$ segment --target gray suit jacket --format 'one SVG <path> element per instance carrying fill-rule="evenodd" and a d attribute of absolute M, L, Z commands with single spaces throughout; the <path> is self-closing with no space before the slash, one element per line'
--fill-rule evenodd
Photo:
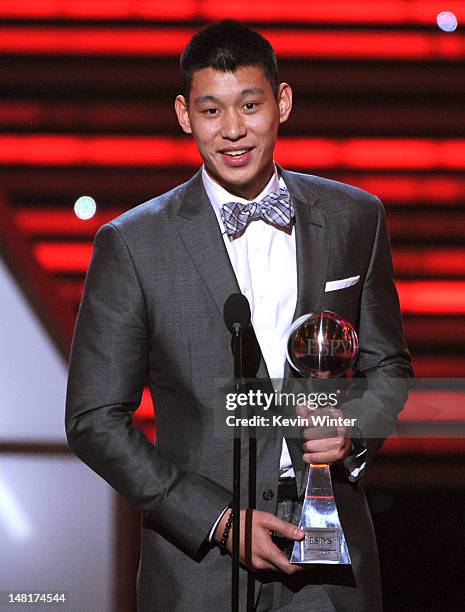
<path fill-rule="evenodd" d="M 211 526 L 232 497 L 232 445 L 214 436 L 214 389 L 217 381 L 231 376 L 233 365 L 229 335 L 221 313 L 227 296 L 240 291 L 214 214 L 198 172 L 190 181 L 127 212 L 101 228 L 96 237 L 72 346 L 67 397 L 66 426 L 70 448 L 143 514 L 138 590 L 139 610 L 220 610 L 229 599 L 230 560 L 206 543 Z M 296 316 L 326 307 L 351 320 L 358 330 L 360 345 L 358 369 L 376 381 L 376 397 L 363 403 L 359 428 L 368 428 L 383 421 L 390 430 L 402 405 L 389 386 L 390 378 L 410 375 L 409 355 L 404 342 L 398 300 L 392 278 L 391 259 L 383 209 L 378 199 L 362 190 L 336 182 L 279 169 L 295 203 L 298 286 Z M 334 566 L 306 572 L 298 584 L 284 576 L 279 577 L 291 590 L 308 589 L 309 607 L 316 596 L 312 583 L 322 583 L 337 609 L 377 610 L 380 594 L 376 543 L 362 485 L 351 483 L 334 469 L 335 494 L 353 563 L 349 578 Z M 282 435 L 277 429 L 274 436 L 258 438 L 257 508 L 275 513 L 277 497 L 261 494 L 268 489 L 276 494 Z M 131 415 L 139 405 L 143 388 L 148 384 L 156 407 L 156 442 L 154 446 L 131 423 Z M 360 275 L 359 284 L 325 294 L 325 281 Z M 288 442 L 296 469 L 302 466 L 301 440 Z M 250 372 L 266 375 L 265 363 L 250 350 Z M 370 457 L 379 444 L 370 442 Z M 243 443 L 244 463 L 248 448 Z M 246 572 L 242 570 L 243 594 Z"/>

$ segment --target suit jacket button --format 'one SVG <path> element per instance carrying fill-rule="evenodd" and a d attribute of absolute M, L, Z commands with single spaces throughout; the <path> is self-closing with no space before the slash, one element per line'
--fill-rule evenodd
<path fill-rule="evenodd" d="M 264 500 L 268 501 L 272 499 L 274 496 L 274 491 L 271 489 L 265 489 L 263 492 L 263 496 Z"/>

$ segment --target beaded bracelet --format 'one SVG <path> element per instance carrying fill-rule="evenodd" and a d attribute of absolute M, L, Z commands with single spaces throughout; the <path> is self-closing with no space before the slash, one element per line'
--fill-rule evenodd
<path fill-rule="evenodd" d="M 227 549 L 226 547 L 233 521 L 233 512 L 231 511 L 225 526 L 219 546 L 221 555 L 226 555 L 227 553 Z"/>

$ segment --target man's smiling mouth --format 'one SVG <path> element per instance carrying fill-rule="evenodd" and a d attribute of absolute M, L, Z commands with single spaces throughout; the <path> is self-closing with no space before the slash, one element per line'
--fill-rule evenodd
<path fill-rule="evenodd" d="M 252 147 L 246 147 L 248 148 L 234 149 L 228 149 L 222 150 L 219 152 L 223 155 L 227 155 L 228 157 L 235 158 L 242 156 L 246 154 L 252 150 Z"/>

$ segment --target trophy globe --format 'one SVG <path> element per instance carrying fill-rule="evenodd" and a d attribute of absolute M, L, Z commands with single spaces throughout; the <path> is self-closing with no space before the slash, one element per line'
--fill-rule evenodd
<path fill-rule="evenodd" d="M 329 311 L 322 311 L 302 316 L 294 322 L 289 333 L 287 345 L 287 358 L 291 366 L 303 376 L 319 378 L 343 377 L 353 366 L 358 354 L 358 339 L 355 330 L 350 322 Z"/>

